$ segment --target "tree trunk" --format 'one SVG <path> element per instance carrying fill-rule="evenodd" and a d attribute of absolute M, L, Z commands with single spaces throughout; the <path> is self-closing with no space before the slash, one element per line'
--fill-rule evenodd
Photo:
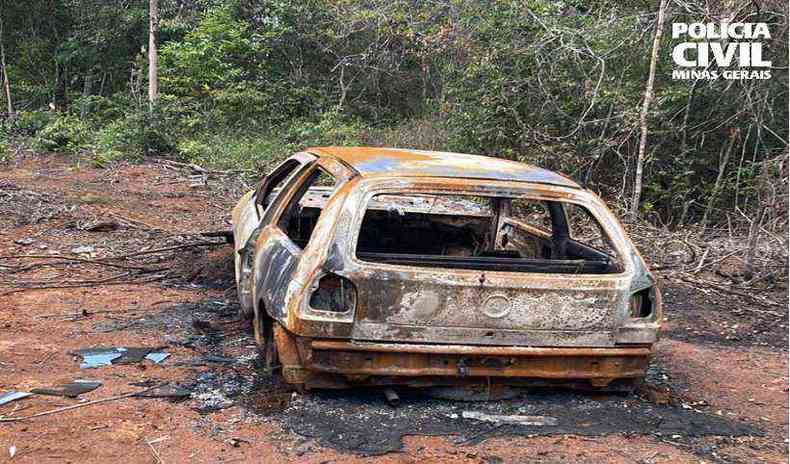
<path fill-rule="evenodd" d="M 13 106 L 7 69 L 3 36 L 3 23 L 2 16 L 0 13 L 0 66 L 2 66 L 2 73 L 3 85 L 7 102 L 7 109 L 9 116 L 13 115 Z"/>
<path fill-rule="evenodd" d="M 91 96 L 93 77 L 90 70 L 84 77 L 83 86 L 83 92 L 82 94 L 83 98 L 80 110 L 80 116 L 83 120 L 87 115 L 89 109 L 89 105 L 87 101 L 87 97 Z"/>
<path fill-rule="evenodd" d="M 54 95 L 54 109 L 57 111 L 66 111 L 68 105 L 67 96 L 67 72 L 65 64 L 64 64 L 56 60 L 56 81 Z"/>
<path fill-rule="evenodd" d="M 638 214 L 642 187 L 643 168 L 645 156 L 648 131 L 647 122 L 649 108 L 654 96 L 653 91 L 658 55 L 668 0 L 661 0 L 660 5 L 652 49 L 648 80 L 646 86 L 643 103 L 640 116 L 640 127 L 641 131 L 639 149 L 636 164 L 633 194 L 631 204 L 630 215 L 632 220 L 637 218 Z"/>
<path fill-rule="evenodd" d="M 758 211 L 751 224 L 749 230 L 749 234 L 747 242 L 747 252 L 745 260 L 745 277 L 747 281 L 754 278 L 755 271 L 755 267 L 754 263 L 758 241 L 760 230 L 766 211 L 766 205 L 762 204 L 759 208 Z"/>
<path fill-rule="evenodd" d="M 725 171 L 731 155 L 732 150 L 739 133 L 738 129 L 732 128 L 730 131 L 730 137 L 727 145 L 724 149 L 723 155 L 720 159 L 718 170 L 718 174 L 715 182 L 713 190 L 710 196 L 703 215 L 702 224 L 703 233 L 707 225 L 710 213 L 718 196 Z"/>
<path fill-rule="evenodd" d="M 152 107 L 158 96 L 158 58 L 157 53 L 158 31 L 158 17 L 157 6 L 158 0 L 149 0 L 149 48 L 148 53 L 149 57 L 149 86 L 148 93 L 149 103 Z"/>

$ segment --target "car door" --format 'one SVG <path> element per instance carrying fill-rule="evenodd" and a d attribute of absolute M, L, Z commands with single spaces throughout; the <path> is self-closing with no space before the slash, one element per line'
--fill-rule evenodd
<path fill-rule="evenodd" d="M 267 314 L 286 325 L 288 298 L 305 283 L 298 280 L 297 269 L 305 249 L 309 246 L 313 230 L 317 224 L 325 203 L 329 200 L 338 186 L 345 180 L 345 176 L 339 175 L 343 169 L 338 163 L 323 159 L 302 170 L 284 186 L 281 193 L 272 204 L 264 217 L 261 231 L 255 242 L 254 273 L 254 302 L 263 305 Z M 263 310 L 258 306 L 257 311 Z"/>
<path fill-rule="evenodd" d="M 313 155 L 306 153 L 298 153 L 277 166 L 270 174 L 263 178 L 256 189 L 247 193 L 233 212 L 234 257 L 237 286 L 242 316 L 251 318 L 253 314 L 252 263 L 253 259 L 254 245 L 265 226 L 271 220 L 270 207 L 277 202 L 278 197 L 282 196 L 286 185 L 317 158 Z"/>

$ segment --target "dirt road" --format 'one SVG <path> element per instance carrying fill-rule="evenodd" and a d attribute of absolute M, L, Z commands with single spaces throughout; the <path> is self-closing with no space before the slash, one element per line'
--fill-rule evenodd
<path fill-rule="evenodd" d="M 495 403 L 464 403 L 432 399 L 419 392 L 403 392 L 402 406 L 391 408 L 377 391 L 294 393 L 257 367 L 256 351 L 248 327 L 237 319 L 231 249 L 218 238 L 199 233 L 227 229 L 228 213 L 245 186 L 233 176 L 209 175 L 207 179 L 190 177 L 191 172 L 157 163 L 94 169 L 57 156 L 29 158 L 1 169 L 0 180 L 0 392 L 46 387 L 79 379 L 100 379 L 102 386 L 75 399 L 37 394 L 0 406 L 0 416 L 8 419 L 137 391 L 162 384 L 183 389 L 181 398 L 125 398 L 22 421 L 0 422 L 0 462 L 305 462 L 318 463 L 383 462 L 387 463 L 428 462 L 488 463 L 517 462 L 665 463 L 674 462 L 787 462 L 788 419 L 787 315 L 783 311 L 713 292 L 702 292 L 663 275 L 667 326 L 648 380 L 651 386 L 638 395 L 592 395 L 570 392 L 529 391 L 514 399 Z M 82 370 L 76 350 L 97 347 L 155 347 L 171 355 L 160 364 L 146 360 Z M 557 419 L 557 426 L 500 426 L 463 417 L 466 410 L 488 413 L 542 415 Z M 770 298 L 786 303 L 784 288 Z"/>

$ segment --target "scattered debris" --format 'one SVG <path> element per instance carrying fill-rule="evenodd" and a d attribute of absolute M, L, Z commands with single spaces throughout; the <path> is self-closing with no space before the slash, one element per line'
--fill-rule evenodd
<path fill-rule="evenodd" d="M 136 392 L 131 392 L 120 395 L 87 402 L 59 408 L 42 412 L 28 416 L 20 417 L 0 417 L 0 422 L 16 422 L 58 413 L 83 407 L 117 400 L 141 395 L 159 387 L 152 387 L 148 389 Z"/>
<path fill-rule="evenodd" d="M 192 322 L 192 327 L 200 333 L 207 334 L 215 333 L 219 330 L 209 321 L 204 320 L 195 318 Z"/>
<path fill-rule="evenodd" d="M 237 448 L 239 447 L 241 443 L 245 443 L 249 444 L 252 443 L 248 440 L 241 438 L 233 437 L 226 440 L 225 439 L 225 443 Z"/>
<path fill-rule="evenodd" d="M 230 358 L 221 356 L 213 355 L 206 355 L 201 358 L 206 362 L 211 363 L 228 364 L 232 364 L 236 362 L 235 358 Z"/>
<path fill-rule="evenodd" d="M 294 449 L 294 453 L 298 456 L 302 456 L 303 455 L 311 452 L 315 450 L 317 444 L 315 440 L 310 439 L 305 441 L 300 444 Z"/>
<path fill-rule="evenodd" d="M 11 391 L 0 395 L 0 406 L 26 397 L 32 395 L 32 393 L 26 392 L 15 391 Z"/>
<path fill-rule="evenodd" d="M 155 363 L 156 364 L 160 364 L 166 359 L 170 356 L 170 353 L 162 352 L 151 352 L 146 355 L 145 358 Z"/>
<path fill-rule="evenodd" d="M 100 349 L 86 349 L 77 351 L 75 354 L 81 355 L 84 361 L 80 364 L 80 368 L 95 368 L 110 365 L 114 359 L 120 358 L 123 354 L 124 349 L 118 349 L 114 348 L 104 349 L 98 348 Z"/>
<path fill-rule="evenodd" d="M 672 397 L 671 390 L 667 387 L 659 387 L 645 382 L 640 385 L 638 392 L 644 398 L 651 403 L 658 405 L 667 405 L 672 403 Z"/>
<path fill-rule="evenodd" d="M 393 407 L 397 407 L 400 403 L 400 399 L 396 391 L 391 388 L 384 388 L 384 394 L 386 399 L 389 405 Z"/>
<path fill-rule="evenodd" d="M 185 399 L 191 396 L 191 391 L 188 389 L 174 385 L 168 384 L 138 395 L 139 397 L 152 398 L 169 398 L 179 400 Z"/>
<path fill-rule="evenodd" d="M 95 252 L 95 247 L 91 246 L 79 246 L 71 249 L 70 252 L 74 254 L 87 254 Z"/>
<path fill-rule="evenodd" d="M 198 375 L 193 385 L 189 386 L 193 392 L 191 396 L 193 409 L 202 413 L 214 412 L 234 405 L 237 399 L 250 394 L 254 389 L 254 381 L 252 377 L 242 375 L 232 370 L 218 372 L 205 372 Z"/>
<path fill-rule="evenodd" d="M 398 408 L 390 407 L 379 390 L 356 390 L 352 392 L 320 391 L 305 395 L 295 395 L 284 410 L 274 415 L 287 431 L 317 440 L 320 445 L 340 451 L 364 455 L 378 455 L 403 449 L 402 437 L 407 435 L 452 436 L 458 437 L 456 444 L 474 445 L 491 438 L 504 436 L 571 435 L 586 437 L 614 434 L 631 434 L 669 438 L 673 435 L 680 435 L 679 442 L 688 443 L 696 437 L 711 436 L 764 436 L 764 431 L 735 419 L 670 405 L 658 407 L 639 398 L 616 395 L 570 395 L 565 391 L 530 389 L 529 396 L 512 400 L 478 403 L 474 405 L 428 398 L 420 390 L 400 389 L 401 404 Z"/>
<path fill-rule="evenodd" d="M 177 366 L 189 366 L 193 367 L 204 366 L 214 364 L 225 364 L 227 365 L 236 363 L 237 359 L 208 354 L 203 356 L 180 361 L 175 364 Z"/>
<path fill-rule="evenodd" d="M 100 221 L 96 222 L 83 226 L 82 230 L 86 231 L 95 232 L 107 232 L 116 230 L 120 228 L 120 224 L 116 221 L 108 220 L 110 221 Z"/>
<path fill-rule="evenodd" d="M 159 364 L 171 354 L 158 351 L 162 348 L 132 347 L 124 347 L 100 348 L 81 349 L 71 354 L 82 356 L 83 361 L 80 365 L 81 368 L 96 368 L 113 364 L 117 365 L 122 364 L 135 364 L 140 362 L 144 359 L 148 359 L 157 364 Z"/>
<path fill-rule="evenodd" d="M 511 415 L 504 415 L 488 414 L 477 411 L 462 411 L 462 418 L 471 419 L 498 424 L 528 425 L 533 426 L 556 426 L 558 422 L 557 418 L 546 416 L 533 416 Z"/>
<path fill-rule="evenodd" d="M 522 394 L 522 390 L 516 387 L 497 384 L 492 385 L 475 385 L 445 386 L 431 387 L 426 390 L 426 394 L 433 398 L 454 401 L 474 402 L 483 401 L 496 401 L 516 398 Z"/>
<path fill-rule="evenodd" d="M 156 462 L 156 463 L 161 464 L 164 462 L 158 452 L 153 446 L 153 444 L 169 439 L 169 436 L 165 436 L 154 440 L 146 440 L 146 442 L 151 450 L 153 455 Z"/>
<path fill-rule="evenodd" d="M 162 442 L 167 440 L 171 437 L 168 435 L 167 435 L 156 439 L 148 441 L 149 444 L 154 444 Z"/>
<path fill-rule="evenodd" d="M 36 388 L 31 390 L 31 393 L 44 395 L 61 396 L 71 398 L 75 398 L 82 394 L 95 390 L 102 385 L 102 381 L 95 380 L 75 379 L 73 382 L 59 385 L 57 387 L 49 388 Z"/>

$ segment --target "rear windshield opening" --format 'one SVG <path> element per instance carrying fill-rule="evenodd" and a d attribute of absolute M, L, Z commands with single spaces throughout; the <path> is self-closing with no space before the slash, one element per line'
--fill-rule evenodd
<path fill-rule="evenodd" d="M 602 274 L 622 272 L 622 267 L 613 246 L 598 222 L 586 208 L 572 203 L 516 198 L 488 197 L 465 195 L 417 194 L 380 194 L 373 197 L 366 210 L 359 234 L 356 253 L 359 260 L 416 266 L 545 273 Z"/>

